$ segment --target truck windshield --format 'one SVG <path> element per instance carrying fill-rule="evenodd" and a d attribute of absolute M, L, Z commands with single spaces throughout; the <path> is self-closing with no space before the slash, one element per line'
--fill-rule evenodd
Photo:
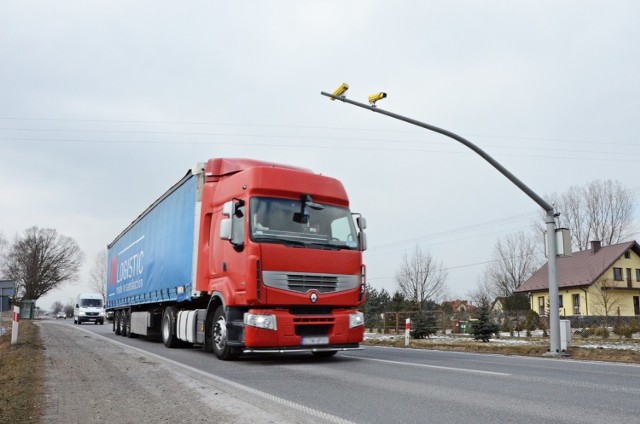
<path fill-rule="evenodd" d="M 345 249 L 358 249 L 358 243 L 357 232 L 350 211 L 345 208 L 330 205 L 313 203 L 315 207 L 304 208 L 306 215 L 304 219 L 300 219 L 300 213 L 302 209 L 301 200 L 260 197 L 253 197 L 250 202 L 250 215 L 251 237 L 252 241 L 289 244 L 293 244 L 306 247 Z"/>

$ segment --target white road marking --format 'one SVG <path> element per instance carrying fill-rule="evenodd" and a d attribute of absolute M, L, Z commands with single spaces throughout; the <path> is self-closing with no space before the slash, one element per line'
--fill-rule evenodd
<path fill-rule="evenodd" d="M 340 356 L 358 359 L 379 362 L 405 366 L 411 366 L 415 367 L 437 369 L 451 371 L 472 373 L 481 374 L 493 375 L 498 376 L 510 376 L 513 374 L 506 373 L 486 371 L 470 369 L 450 367 L 433 365 L 425 364 L 420 364 L 387 360 L 357 356 L 343 355 Z"/>

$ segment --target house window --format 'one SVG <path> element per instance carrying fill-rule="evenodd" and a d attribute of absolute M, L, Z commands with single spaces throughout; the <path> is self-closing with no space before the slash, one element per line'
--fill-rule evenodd
<path fill-rule="evenodd" d="M 640 269 L 637 269 L 635 270 L 636 274 L 636 281 L 640 282 Z"/>
<path fill-rule="evenodd" d="M 544 296 L 540 296 L 539 298 L 538 296 L 538 301 L 539 315 L 545 315 L 545 300 Z"/>
<path fill-rule="evenodd" d="M 622 281 L 623 279 L 623 277 L 622 268 L 613 268 L 614 278 L 614 280 L 618 281 Z"/>
<path fill-rule="evenodd" d="M 625 259 L 630 259 L 630 251 L 626 251 L 624 255 Z"/>
<path fill-rule="evenodd" d="M 579 315 L 581 314 L 580 305 L 580 294 L 573 294 L 572 296 L 573 310 L 573 314 L 575 315 Z"/>
<path fill-rule="evenodd" d="M 559 308 L 563 308 L 563 295 L 559 295 L 559 300 L 558 304 Z"/>

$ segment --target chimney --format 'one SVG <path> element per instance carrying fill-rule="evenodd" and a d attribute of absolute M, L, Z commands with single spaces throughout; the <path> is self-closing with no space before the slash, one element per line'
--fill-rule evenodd
<path fill-rule="evenodd" d="M 601 246 L 601 241 L 595 241 L 595 240 L 590 242 L 591 244 L 591 253 L 594 254 L 595 254 L 600 250 Z"/>

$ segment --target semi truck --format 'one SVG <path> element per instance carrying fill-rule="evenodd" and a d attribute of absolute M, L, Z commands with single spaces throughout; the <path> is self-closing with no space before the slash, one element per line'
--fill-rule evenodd
<path fill-rule="evenodd" d="M 108 245 L 106 311 L 113 313 L 113 330 L 117 335 L 132 337 L 139 335 L 160 337 L 167 348 L 198 345 L 222 360 L 232 360 L 249 353 L 309 352 L 316 356 L 329 357 L 340 351 L 358 349 L 364 335 L 364 316 L 358 309 L 366 299 L 366 270 L 361 254 L 366 248 L 366 220 L 359 214 L 350 212 L 348 198 L 341 181 L 302 168 L 250 159 L 215 158 L 198 164 L 149 206 Z"/>

